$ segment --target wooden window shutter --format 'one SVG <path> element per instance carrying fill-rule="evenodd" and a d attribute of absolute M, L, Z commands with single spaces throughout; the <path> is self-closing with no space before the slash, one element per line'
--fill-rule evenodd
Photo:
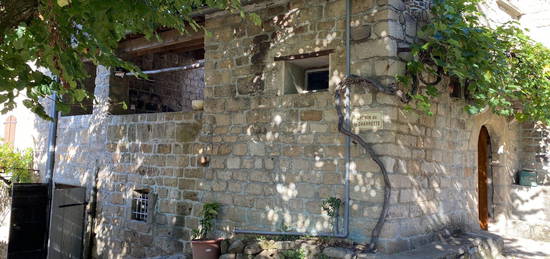
<path fill-rule="evenodd" d="M 17 120 L 15 116 L 12 115 L 8 117 L 4 123 L 5 130 L 4 133 L 4 143 L 8 144 L 13 147 L 13 145 L 15 140 L 16 126 Z"/>

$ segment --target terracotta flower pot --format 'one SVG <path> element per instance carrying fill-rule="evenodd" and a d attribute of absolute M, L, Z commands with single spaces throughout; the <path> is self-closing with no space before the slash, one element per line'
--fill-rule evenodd
<path fill-rule="evenodd" d="M 191 241 L 192 247 L 192 249 L 193 259 L 218 259 L 220 255 L 220 248 L 219 244 L 222 239 L 217 239 L 215 240 L 195 240 Z"/>

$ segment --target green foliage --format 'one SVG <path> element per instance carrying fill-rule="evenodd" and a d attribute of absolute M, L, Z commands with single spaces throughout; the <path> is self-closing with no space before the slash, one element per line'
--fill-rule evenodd
<path fill-rule="evenodd" d="M 299 250 L 286 250 L 281 252 L 281 255 L 286 259 L 305 259 L 307 255 L 307 251 L 305 249 L 301 249 Z"/>
<path fill-rule="evenodd" d="M 333 197 L 329 197 L 329 198 L 322 200 L 322 210 L 327 213 L 328 216 L 332 217 L 336 217 L 338 214 L 341 203 L 341 201 L 339 198 Z"/>
<path fill-rule="evenodd" d="M 284 234 L 286 235 L 281 235 L 273 236 L 273 240 L 280 241 L 294 241 L 300 239 L 300 236 L 296 235 L 290 235 Z M 296 232 L 296 229 L 287 225 L 283 222 L 282 221 L 279 231 L 282 232 Z"/>
<path fill-rule="evenodd" d="M 61 96 L 65 96 L 68 103 L 64 103 L 61 99 L 56 100 L 61 111 L 67 111 L 70 103 L 78 103 L 91 95 L 82 86 L 83 81 L 89 76 L 84 69 L 83 60 L 110 67 L 120 67 L 133 72 L 139 72 L 136 66 L 118 58 L 115 53 L 119 42 L 129 34 L 141 34 L 150 39 L 157 37 L 157 28 L 174 28 L 183 33 L 202 30 L 202 26 L 193 19 L 193 13 L 202 8 L 215 8 L 239 13 L 244 18 L 248 18 L 258 24 L 260 20 L 257 15 L 244 13 L 241 8 L 241 0 L 119 0 L 115 1 L 95 0 L 8 0 L 0 2 L 0 31 L 3 35 L 0 39 L 0 100 L 4 112 L 13 109 L 16 105 L 14 99 L 22 93 L 27 94 L 23 104 L 41 117 L 48 118 L 43 106 L 39 102 L 40 98 L 48 96 L 55 90 Z M 50 71 L 53 77 L 48 76 L 40 71 Z"/>
<path fill-rule="evenodd" d="M 197 240 L 206 239 L 207 235 L 213 228 L 214 221 L 218 215 L 221 205 L 215 202 L 210 203 L 204 203 L 201 213 L 201 218 L 199 222 L 200 225 L 198 229 L 194 229 L 192 237 L 193 240 Z"/>
<path fill-rule="evenodd" d="M 435 0 L 431 11 L 433 16 L 430 22 L 422 27 L 418 35 L 420 40 L 412 46 L 413 59 L 407 63 L 407 75 L 397 79 L 404 84 L 410 84 L 415 74 L 424 78 L 438 74 L 458 79 L 462 87 L 467 88 L 467 94 L 471 100 L 466 108 L 469 113 L 478 113 L 488 106 L 494 113 L 505 116 L 514 116 L 519 119 L 530 119 L 550 123 L 550 50 L 532 40 L 514 23 L 508 23 L 492 28 L 482 25 L 477 4 L 482 0 L 459 0 L 453 1 Z M 431 100 L 445 91 L 435 86 L 427 85 L 413 97 L 419 108 L 429 113 Z"/>
<path fill-rule="evenodd" d="M 13 183 L 27 183 L 32 182 L 33 173 L 30 169 L 32 169 L 33 157 L 32 149 L 26 149 L 22 151 L 16 150 L 7 144 L 2 144 L 4 145 L 0 145 L 0 170 L 3 174 L 2 177 L 10 176 Z"/>
<path fill-rule="evenodd" d="M 338 231 L 337 227 L 337 223 L 339 214 L 340 206 L 342 202 L 339 198 L 333 197 L 329 197 L 329 198 L 322 200 L 322 204 L 321 205 L 322 209 L 327 215 L 331 217 L 332 223 L 332 228 L 335 233 Z"/>

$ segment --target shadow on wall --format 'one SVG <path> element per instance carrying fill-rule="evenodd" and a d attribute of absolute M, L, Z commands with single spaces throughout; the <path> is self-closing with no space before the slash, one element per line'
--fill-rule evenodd
<path fill-rule="evenodd" d="M 95 100 L 92 114 L 72 116 L 60 116 L 58 124 L 57 143 L 55 162 L 54 182 L 71 185 L 82 186 L 87 189 L 87 200 L 89 200 L 94 182 L 94 176 L 98 170 L 105 170 L 108 166 L 105 151 L 105 143 L 106 135 L 105 128 L 106 122 L 109 118 L 108 112 L 109 110 L 109 70 L 102 66 L 98 66 L 95 81 L 96 87 L 94 91 Z M 33 138 L 34 161 L 37 169 L 39 169 L 41 174 L 41 182 L 45 182 L 48 170 L 46 169 L 48 136 L 50 122 L 42 119 L 36 116 L 34 121 Z M 51 102 L 47 99 L 42 102 L 45 108 L 49 110 Z M 86 235 L 90 234 L 88 228 Z M 85 241 L 90 240 L 85 236 Z M 86 242 L 85 246 L 90 245 Z"/>

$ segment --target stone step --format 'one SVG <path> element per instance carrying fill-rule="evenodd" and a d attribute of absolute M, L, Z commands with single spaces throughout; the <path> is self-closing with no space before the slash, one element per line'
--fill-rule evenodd
<path fill-rule="evenodd" d="M 359 254 L 354 258 L 369 259 L 374 259 L 385 258 L 389 259 L 422 258 L 438 259 L 457 258 L 503 258 L 502 254 L 503 246 L 503 240 L 500 236 L 484 231 L 477 231 L 475 232 L 470 232 L 462 233 L 449 237 L 448 239 L 436 241 L 413 250 L 412 250 L 390 255 L 372 254 Z"/>

